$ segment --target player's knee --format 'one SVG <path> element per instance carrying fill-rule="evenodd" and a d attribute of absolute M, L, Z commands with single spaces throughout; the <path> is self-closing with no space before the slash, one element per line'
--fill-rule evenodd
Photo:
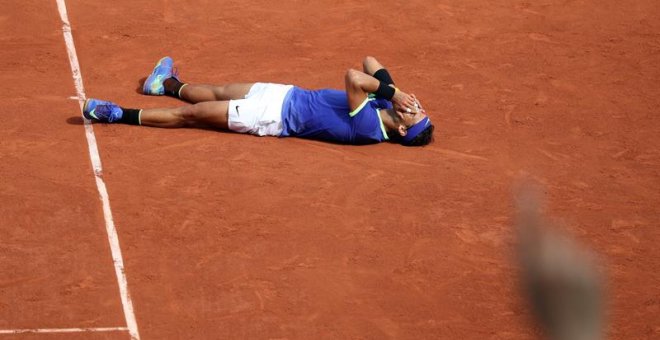
<path fill-rule="evenodd" d="M 215 100 L 222 100 L 227 97 L 227 95 L 226 90 L 224 86 L 215 86 L 212 88 L 212 92 L 214 96 Z"/>
<path fill-rule="evenodd" d="M 181 110 L 181 114 L 179 115 L 181 119 L 184 123 L 193 123 L 197 121 L 199 117 L 200 113 L 199 109 L 194 105 L 190 105 L 183 107 Z"/>

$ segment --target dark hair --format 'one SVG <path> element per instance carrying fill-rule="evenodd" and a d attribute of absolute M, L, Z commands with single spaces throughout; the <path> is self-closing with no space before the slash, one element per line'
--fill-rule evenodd
<path fill-rule="evenodd" d="M 424 146 L 431 143 L 434 139 L 433 137 L 434 125 L 431 124 L 425 129 L 421 132 L 413 139 L 410 142 L 406 143 L 402 143 L 402 145 L 409 146 Z"/>

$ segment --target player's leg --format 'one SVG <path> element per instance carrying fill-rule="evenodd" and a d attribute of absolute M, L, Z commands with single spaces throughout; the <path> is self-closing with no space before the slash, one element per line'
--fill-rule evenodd
<path fill-rule="evenodd" d="M 142 109 L 140 115 L 140 124 L 146 126 L 165 128 L 196 127 L 207 127 L 225 130 L 228 130 L 228 101 L 207 101 L 194 104 L 173 108 Z"/>
<path fill-rule="evenodd" d="M 254 83 L 237 83 L 222 85 L 210 85 L 188 84 L 181 82 L 173 67 L 173 60 L 169 57 L 164 57 L 158 61 L 151 74 L 145 80 L 143 87 L 143 94 L 157 96 L 166 95 L 181 99 L 193 103 L 212 101 L 232 100 L 245 98 Z"/>
<path fill-rule="evenodd" d="M 89 120 L 107 123 L 120 123 L 132 125 L 141 125 L 166 128 L 191 127 L 207 127 L 228 130 L 228 101 L 218 101 L 206 102 L 172 108 L 145 109 L 141 110 L 139 109 L 122 107 L 113 102 L 90 98 L 86 100 L 83 109 L 83 116 Z"/>
<path fill-rule="evenodd" d="M 181 99 L 191 103 L 197 103 L 209 101 L 222 101 L 242 99 L 248 94 L 254 83 L 232 83 L 223 85 L 191 84 L 181 83 L 177 78 L 168 78 L 164 83 L 165 93 Z"/>

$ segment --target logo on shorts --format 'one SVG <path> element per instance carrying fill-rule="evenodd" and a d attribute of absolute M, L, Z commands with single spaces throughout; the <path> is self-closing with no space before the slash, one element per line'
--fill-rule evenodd
<path fill-rule="evenodd" d="M 235 108 L 237 115 L 240 115 L 239 109 L 239 105 L 236 105 Z"/>

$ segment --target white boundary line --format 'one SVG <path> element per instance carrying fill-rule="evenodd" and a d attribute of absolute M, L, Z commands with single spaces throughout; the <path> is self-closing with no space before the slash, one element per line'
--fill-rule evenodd
<path fill-rule="evenodd" d="M 4 330 L 0 330 L 0 334 L 14 334 L 37 333 L 67 333 L 90 332 L 107 332 L 122 331 L 120 332 L 128 331 L 128 328 L 124 327 L 102 327 L 100 328 L 61 328 L 39 329 L 22 329 Z"/>
<path fill-rule="evenodd" d="M 117 231 L 114 224 L 107 191 L 106 186 L 102 177 L 102 166 L 94 132 L 90 121 L 84 118 L 84 123 L 90 158 L 92 165 L 98 190 L 102 203 L 108 239 L 110 246 L 120 293 L 124 314 L 128 330 L 132 339 L 139 340 L 139 335 L 138 328 L 128 287 Z M 84 89 L 79 65 L 66 8 L 65 0 L 57 0 L 58 9 L 63 25 L 63 35 L 66 46 L 72 73 L 80 108 L 82 112 L 85 99 Z"/>

